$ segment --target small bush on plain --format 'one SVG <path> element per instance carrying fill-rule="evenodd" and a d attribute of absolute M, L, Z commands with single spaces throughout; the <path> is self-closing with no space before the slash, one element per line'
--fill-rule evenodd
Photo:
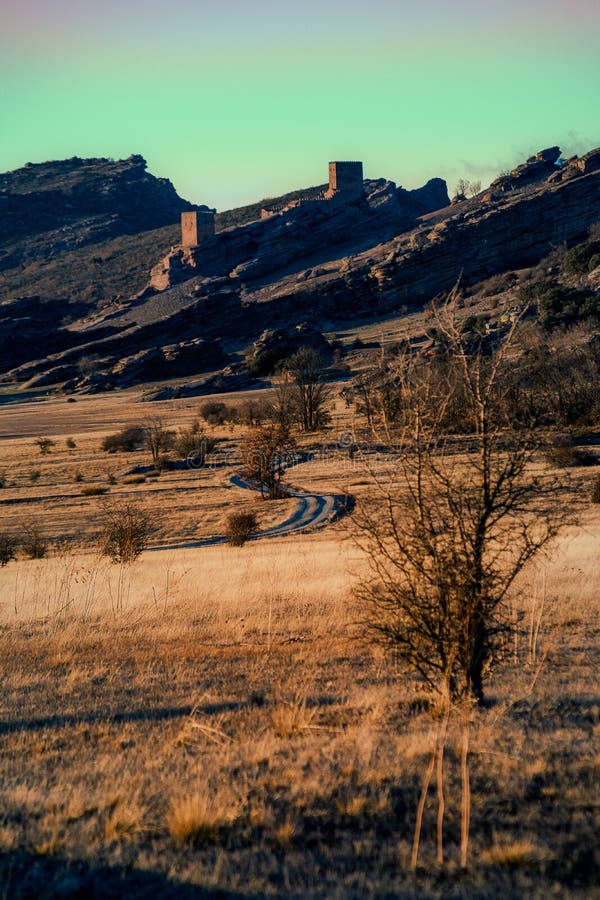
<path fill-rule="evenodd" d="M 228 516 L 226 534 L 229 544 L 233 546 L 243 546 L 250 536 L 257 529 L 257 521 L 255 513 L 235 513 Z"/>
<path fill-rule="evenodd" d="M 124 503 L 105 506 L 103 517 L 104 521 L 100 539 L 102 553 L 114 562 L 124 564 L 132 563 L 146 548 L 154 528 L 154 519 L 149 512 L 133 503 Z"/>
<path fill-rule="evenodd" d="M 48 548 L 48 544 L 39 527 L 35 522 L 26 522 L 21 526 L 22 536 L 21 547 L 25 556 L 30 559 L 41 559 L 46 556 Z"/>

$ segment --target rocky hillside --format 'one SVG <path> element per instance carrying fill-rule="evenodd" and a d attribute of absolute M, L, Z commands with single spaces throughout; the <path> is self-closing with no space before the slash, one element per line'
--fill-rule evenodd
<path fill-rule="evenodd" d="M 191 204 L 180 198 L 169 180 L 155 177 L 146 171 L 146 163 L 142 156 L 134 155 L 123 161 L 72 158 L 64 161 L 28 165 L 23 168 L 0 176 L 0 272 L 41 260 L 47 261 L 67 251 L 102 242 L 126 234 L 135 234 L 177 222 L 182 209 L 191 209 Z"/>
<path fill-rule="evenodd" d="M 163 239 L 176 239 L 175 228 L 148 231 L 122 238 L 153 259 L 145 274 L 146 287 L 105 308 L 74 308 L 68 320 L 52 328 L 60 308 L 60 298 L 22 299 L 11 297 L 4 301 L 0 334 L 6 379 L 31 386 L 64 385 L 67 390 L 102 390 L 177 376 L 186 377 L 224 366 L 236 385 L 249 374 L 222 351 L 220 342 L 226 339 L 229 353 L 245 351 L 268 328 L 292 332 L 307 319 L 322 330 L 359 317 L 381 318 L 415 308 L 452 287 L 459 278 L 465 287 L 512 269 L 534 265 L 552 250 L 584 239 L 591 225 L 600 220 L 600 149 L 565 161 L 556 147 L 541 151 L 474 198 L 450 205 L 444 182 L 434 179 L 418 191 L 407 191 L 384 179 L 365 182 L 365 198 L 348 202 L 307 202 L 270 218 L 256 221 L 258 203 L 222 218 L 212 245 L 187 251 L 175 245 L 165 256 Z M 163 183 L 164 215 L 187 208 Z M 100 267 L 112 272 L 125 264 L 127 255 L 107 257 Z M 135 158 L 122 166 L 139 170 L 144 181 L 145 166 Z M 95 243 L 97 255 L 106 253 L 107 243 Z"/>

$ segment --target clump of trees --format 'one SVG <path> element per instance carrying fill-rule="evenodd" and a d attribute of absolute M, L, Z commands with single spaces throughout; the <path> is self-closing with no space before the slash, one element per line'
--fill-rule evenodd
<path fill-rule="evenodd" d="M 470 197 L 476 196 L 481 190 L 481 180 L 470 181 L 462 177 L 456 184 L 452 198 L 454 202 L 460 202 Z"/>
<path fill-rule="evenodd" d="M 540 324 L 548 331 L 558 327 L 566 327 L 587 320 L 592 320 L 596 321 L 600 319 L 600 301 L 594 292 L 587 290 L 581 290 L 552 281 L 545 281 L 541 280 L 523 287 L 519 292 L 519 298 L 524 304 L 534 306 L 537 310 Z"/>
<path fill-rule="evenodd" d="M 200 414 L 204 421 L 211 425 L 215 426 L 237 421 L 237 411 L 235 407 L 220 401 L 208 401 L 203 403 L 200 409 Z"/>

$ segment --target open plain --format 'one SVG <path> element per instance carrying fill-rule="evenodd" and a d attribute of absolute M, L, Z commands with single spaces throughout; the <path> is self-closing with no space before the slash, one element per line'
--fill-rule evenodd
<path fill-rule="evenodd" d="M 354 543 L 352 515 L 313 532 L 231 546 L 193 547 L 198 540 L 222 533 L 226 514 L 241 507 L 257 512 L 261 529 L 287 517 L 296 500 L 264 501 L 230 484 L 242 428 L 217 426 L 222 465 L 175 470 L 133 485 L 131 470 L 149 468 L 147 451 L 107 454 L 99 449 L 105 435 L 144 418 L 144 406 L 128 395 L 58 399 L 3 407 L 2 524 L 35 521 L 52 546 L 45 559 L 16 559 L 0 570 L 2 701 L 0 732 L 0 879 L 5 897 L 222 896 L 468 896 L 590 897 L 596 895 L 598 804 L 600 705 L 598 690 L 598 507 L 589 505 L 589 468 L 573 468 L 561 488 L 579 523 L 563 531 L 548 553 L 524 570 L 511 602 L 518 625 L 514 645 L 492 674 L 486 707 L 473 715 L 471 738 L 471 830 L 468 868 L 459 867 L 460 822 L 459 727 L 451 720 L 446 760 L 445 865 L 436 864 L 434 797 L 425 806 L 419 867 L 409 868 L 416 811 L 437 723 L 416 680 L 365 634 L 354 586 L 368 571 L 368 561 Z M 339 438 L 353 422 L 339 399 L 332 424 L 321 435 L 302 440 L 314 459 L 289 470 L 289 482 L 306 490 L 371 496 L 373 463 L 347 458 Z M 149 548 L 128 567 L 112 564 L 98 553 L 99 516 L 105 499 L 134 497 L 161 514 Z M 188 424 L 198 415 L 198 401 L 171 401 L 151 410 L 170 427 Z M 56 442 L 46 456 L 35 445 L 43 414 L 43 433 Z M 89 485 L 108 487 L 106 495 L 82 495 Z"/>

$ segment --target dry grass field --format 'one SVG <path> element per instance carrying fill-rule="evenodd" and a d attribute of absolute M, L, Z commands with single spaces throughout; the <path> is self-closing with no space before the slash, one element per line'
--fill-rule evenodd
<path fill-rule="evenodd" d="M 153 544 L 190 542 L 220 532 L 227 513 L 239 507 L 257 509 L 262 526 L 287 516 L 294 500 L 263 503 L 228 485 L 226 468 L 179 470 L 139 484 L 125 484 L 129 468 L 147 463 L 147 453 L 107 455 L 98 450 L 102 436 L 151 414 L 130 395 L 3 407 L 0 448 L 7 485 L 0 492 L 1 529 L 13 529 L 30 517 L 55 544 L 45 560 L 17 559 L 0 570 L 0 897 L 484 897 L 594 897 L 597 889 L 600 755 L 598 542 L 600 538 L 600 508 L 588 504 L 590 470 L 573 470 L 565 498 L 581 511 L 579 524 L 563 533 L 548 556 L 525 570 L 513 602 L 520 630 L 512 650 L 490 677 L 488 705 L 473 716 L 471 740 L 472 822 L 468 868 L 459 868 L 459 732 L 451 723 L 446 764 L 445 865 L 436 865 L 434 794 L 426 804 L 419 869 L 409 867 L 416 808 L 437 722 L 416 682 L 363 633 L 352 585 L 369 569 L 351 539 L 352 523 L 346 519 L 320 531 L 245 545 L 150 550 L 123 570 L 97 555 L 95 540 L 102 497 L 81 495 L 85 485 L 107 485 L 110 497 L 136 497 L 163 514 Z M 290 481 L 311 490 L 348 490 L 360 497 L 370 490 L 367 476 L 336 451 L 336 434 L 346 425 L 341 405 L 324 441 L 328 451 L 290 473 Z M 152 404 L 168 426 L 190 423 L 200 402 Z M 57 442 L 48 456 L 41 456 L 33 441 L 41 432 Z M 241 431 L 219 428 L 223 448 L 234 448 Z"/>

